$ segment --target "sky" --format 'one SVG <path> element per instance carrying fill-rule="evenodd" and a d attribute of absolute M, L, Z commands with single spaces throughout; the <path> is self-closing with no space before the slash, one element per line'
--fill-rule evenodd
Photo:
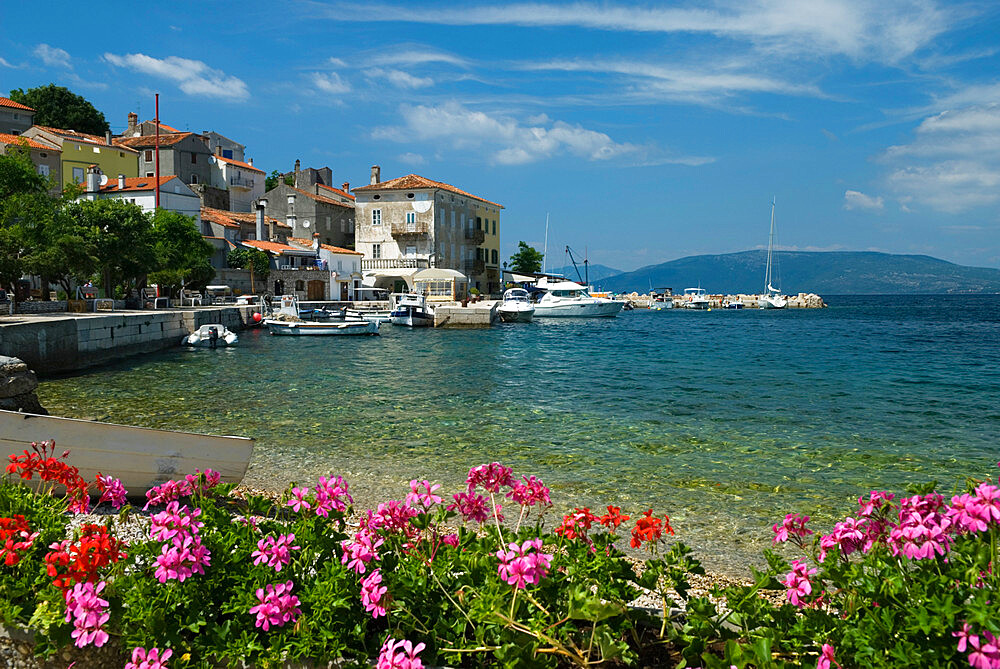
<path fill-rule="evenodd" d="M 294 165 L 332 168 L 335 184 L 367 185 L 372 164 L 380 165 L 383 180 L 415 172 L 506 206 L 501 218 L 502 256 L 513 254 L 522 239 L 542 251 L 548 215 L 547 266 L 564 265 L 566 245 L 594 262 L 626 270 L 690 255 L 766 248 L 773 197 L 779 248 L 802 250 L 869 250 L 930 255 L 966 265 L 1000 267 L 1000 2 L 945 3 L 926 0 L 761 0 L 654 3 L 572 2 L 341 2 L 337 1 L 101 3 L 99 13 L 85 3 L 47 2 L 44 19 L 31 3 L 7 3 L 0 31 L 0 92 L 55 83 L 86 97 L 106 115 L 115 133 L 124 130 L 130 110 L 149 120 L 159 92 L 162 122 L 189 131 L 215 130 L 246 145 L 258 168 L 288 172 Z"/>

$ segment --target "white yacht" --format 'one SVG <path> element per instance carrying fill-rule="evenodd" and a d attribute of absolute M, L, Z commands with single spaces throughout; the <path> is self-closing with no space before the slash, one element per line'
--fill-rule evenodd
<path fill-rule="evenodd" d="M 758 305 L 759 309 L 781 309 L 787 307 L 787 301 L 782 294 L 780 289 L 772 286 L 772 273 L 773 265 L 772 263 L 775 232 L 774 211 L 775 207 L 775 202 L 772 198 L 770 230 L 766 265 L 765 280 L 765 292 L 758 296 Z"/>
<path fill-rule="evenodd" d="M 565 280 L 551 280 L 547 277 L 541 277 L 535 286 L 536 299 L 534 317 L 615 317 L 624 308 L 624 302 L 591 296 L 586 287 L 580 284 Z"/>
<path fill-rule="evenodd" d="M 395 305 L 390 314 L 391 324 L 412 327 L 425 327 L 434 325 L 434 310 L 426 305 L 426 296 L 414 293 L 393 295 Z"/>
<path fill-rule="evenodd" d="M 704 289 L 698 287 L 696 288 L 686 288 L 684 292 L 683 305 L 684 308 L 699 310 L 706 310 L 710 308 L 710 302 L 706 296 Z"/>
<path fill-rule="evenodd" d="M 497 312 L 502 322 L 531 322 L 533 316 L 535 312 L 535 307 L 530 303 L 530 299 L 528 291 L 522 288 L 511 288 L 504 292 L 502 304 L 497 307 Z"/>

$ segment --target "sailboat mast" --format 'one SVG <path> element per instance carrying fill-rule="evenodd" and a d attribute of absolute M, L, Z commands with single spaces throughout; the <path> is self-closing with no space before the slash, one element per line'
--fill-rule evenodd
<path fill-rule="evenodd" d="M 765 293 L 770 294 L 772 278 L 772 258 L 773 248 L 774 226 L 774 220 L 775 198 L 772 196 L 771 218 L 770 222 L 769 241 L 766 266 L 765 285 Z"/>
<path fill-rule="evenodd" d="M 549 222 L 549 214 L 547 211 L 546 218 L 545 231 L 543 251 L 543 262 L 542 271 L 543 275 L 546 271 L 547 251 L 547 242 Z"/>

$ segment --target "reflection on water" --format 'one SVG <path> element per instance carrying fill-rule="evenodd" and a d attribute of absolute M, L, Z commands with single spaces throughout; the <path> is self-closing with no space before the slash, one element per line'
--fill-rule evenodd
<path fill-rule="evenodd" d="M 247 481 L 272 488 L 334 472 L 349 478 L 362 504 L 401 494 L 410 478 L 433 478 L 458 489 L 469 467 L 494 459 L 546 480 L 559 507 L 616 504 L 636 512 L 649 507 L 669 513 L 680 538 L 699 548 L 708 563 L 723 569 L 769 542 L 769 526 L 791 510 L 828 520 L 869 487 L 900 490 L 906 483 L 934 478 L 950 486 L 962 474 L 994 474 L 998 453 L 996 438 L 1000 427 L 1000 322 L 993 297 L 929 298 L 840 298 L 827 310 L 704 312 L 626 312 L 616 319 L 547 321 L 482 330 L 410 330 L 383 325 L 383 337 L 282 338 L 257 331 L 242 332 L 238 348 L 221 350 L 174 350 L 80 375 L 43 381 L 39 396 L 52 413 L 148 426 L 253 436 L 258 442 Z"/>

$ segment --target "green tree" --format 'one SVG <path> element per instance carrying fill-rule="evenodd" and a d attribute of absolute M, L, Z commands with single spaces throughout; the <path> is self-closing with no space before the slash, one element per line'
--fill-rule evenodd
<path fill-rule="evenodd" d="M 518 252 L 512 255 L 510 259 L 511 267 L 512 271 L 520 273 L 536 273 L 540 271 L 544 255 L 523 241 L 519 241 L 519 247 Z"/>
<path fill-rule="evenodd" d="M 276 170 L 273 170 L 270 175 L 265 178 L 265 191 L 270 191 L 284 181 L 285 185 L 294 186 L 295 182 L 294 174 L 286 174 L 284 175 Z"/>
<path fill-rule="evenodd" d="M 169 286 L 172 295 L 179 290 L 194 287 L 202 288 L 216 275 L 210 261 L 215 249 L 204 239 L 196 226 L 194 219 L 177 212 L 159 209 L 152 216 L 151 236 L 156 263 L 155 268 L 149 278 L 155 283 Z"/>
<path fill-rule="evenodd" d="M 102 135 L 109 130 L 109 125 L 103 113 L 96 109 L 89 101 L 67 89 L 50 83 L 49 85 L 24 90 L 16 89 L 10 91 L 9 98 L 14 101 L 35 108 L 34 124 L 64 129 L 70 129 L 89 134 Z"/>
<path fill-rule="evenodd" d="M 38 246 L 40 236 L 38 232 L 51 217 L 55 207 L 55 200 L 47 193 L 52 184 L 48 178 L 38 174 L 30 158 L 26 143 L 19 145 L 10 145 L 6 154 L 0 155 L 0 285 L 9 289 L 26 272 L 29 258 Z"/>
<path fill-rule="evenodd" d="M 270 256 L 264 251 L 257 249 L 243 247 L 231 250 L 227 255 L 227 263 L 230 268 L 247 269 L 251 272 L 251 286 L 252 292 L 256 292 L 254 282 L 255 278 L 265 282 L 270 272 Z"/>
<path fill-rule="evenodd" d="M 106 298 L 127 295 L 130 288 L 137 287 L 143 276 L 156 269 L 156 254 L 152 242 L 150 217 L 137 205 L 119 200 L 76 201 L 66 206 L 66 211 L 94 242 L 94 251 Z"/>

